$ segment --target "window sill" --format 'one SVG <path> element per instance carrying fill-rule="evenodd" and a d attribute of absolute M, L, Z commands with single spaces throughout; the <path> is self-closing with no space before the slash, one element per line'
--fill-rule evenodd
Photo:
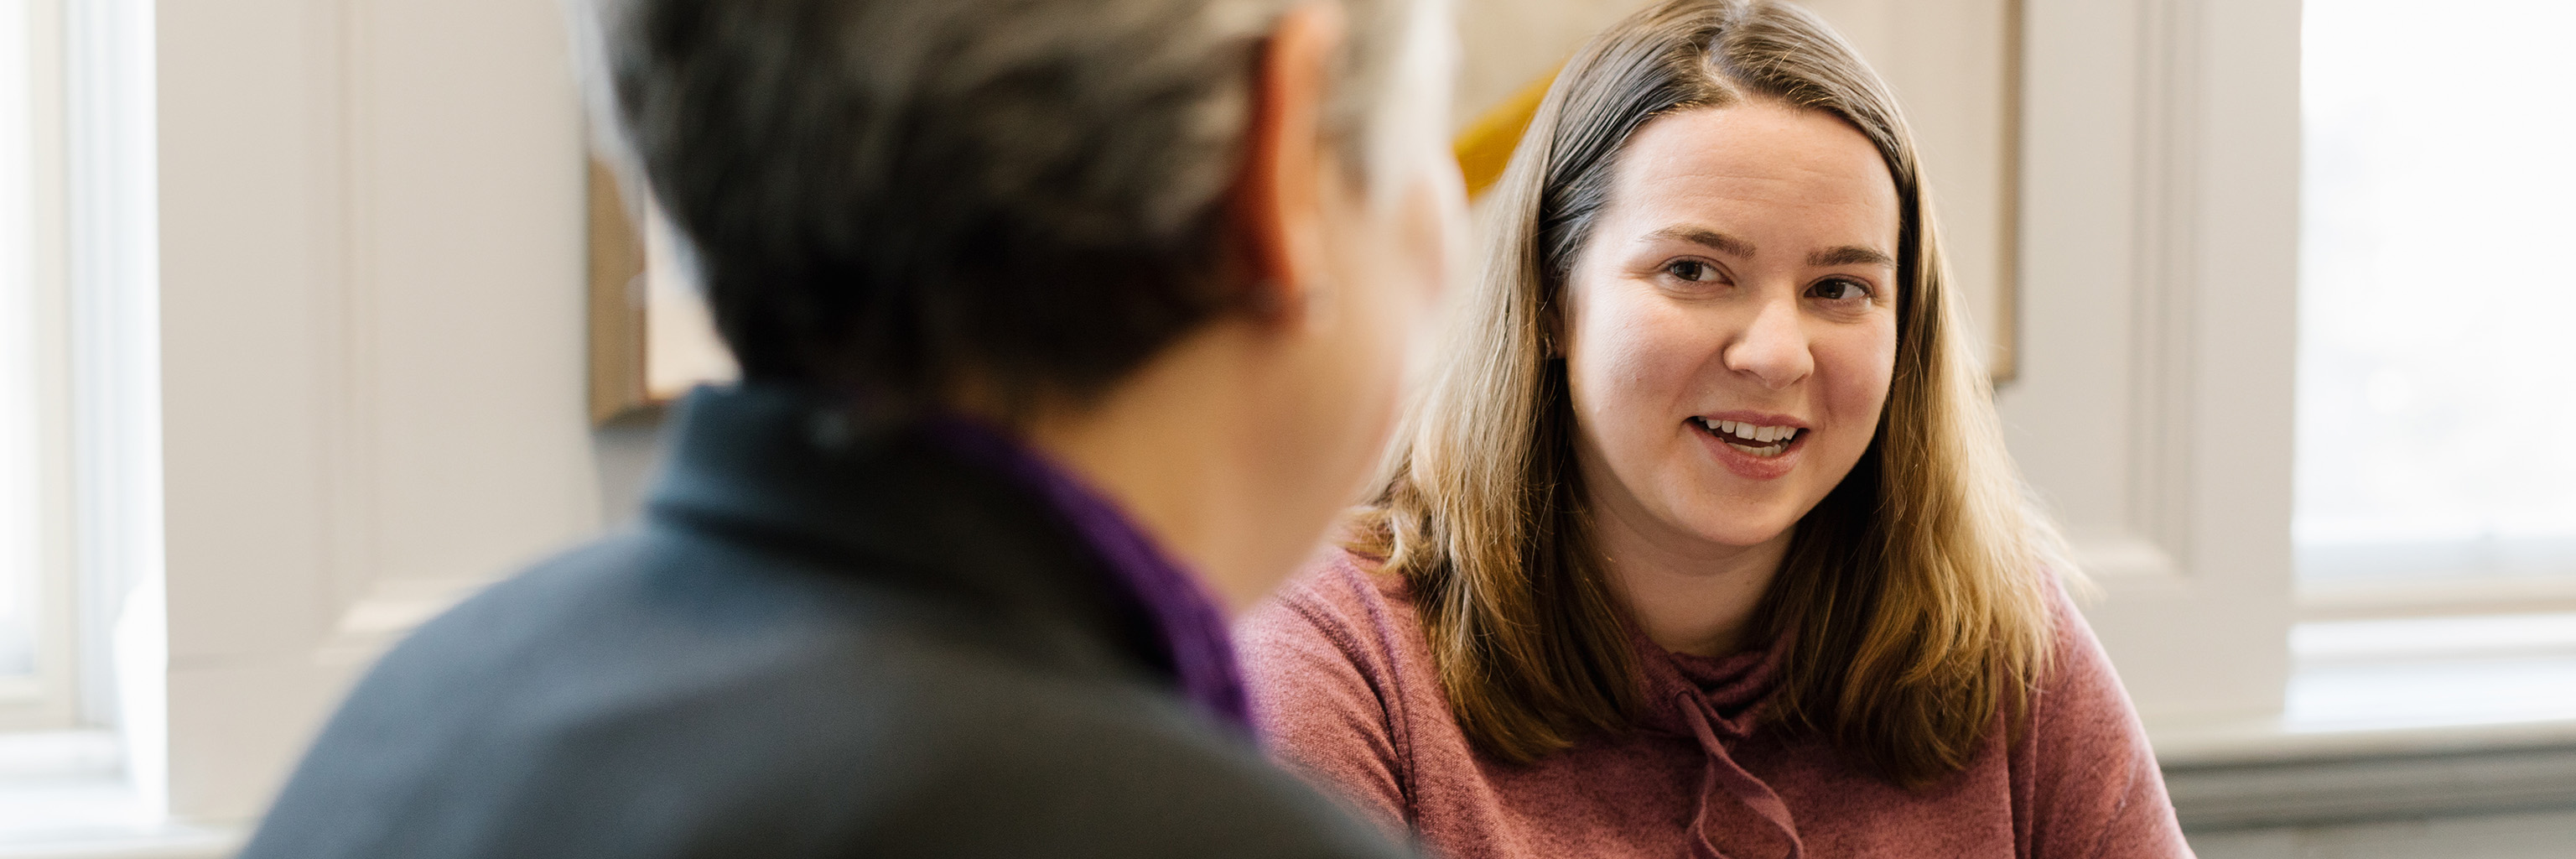
<path fill-rule="evenodd" d="M 2501 575 L 2470 571 L 2434 573 L 2404 577 L 2356 577 L 2300 582 L 2295 607 L 2301 620 L 2324 621 L 2400 617 L 2427 617 L 2576 611 L 2576 573 L 2561 571 L 2550 574 Z"/>
<path fill-rule="evenodd" d="M 2302 666 L 2292 680 L 2282 716 L 2238 723 L 2164 727 L 2151 734 L 2176 810 L 2186 830 L 2205 831 L 2389 819 L 2576 809 L 2576 656 L 2522 654 L 2476 658 L 2424 658 L 2363 662 L 2321 660 Z"/>
<path fill-rule="evenodd" d="M 0 859 L 219 859 L 239 849 L 243 834 L 230 829 L 180 825 L 168 822 L 139 797 L 123 775 L 115 736 L 101 730 L 0 735 Z"/>
<path fill-rule="evenodd" d="M 167 827 L 150 831 L 98 832 L 19 842 L 0 835 L 0 859 L 225 859 L 234 855 L 243 845 L 244 835 L 236 831 L 187 827 Z"/>
<path fill-rule="evenodd" d="M 2259 754 L 2181 762 L 2163 754 L 2166 785 L 2184 829 L 2195 832 L 2385 820 L 2576 809 L 2576 722 L 2547 726 L 2516 726 L 2516 730 L 2465 730 L 2446 732 L 2358 732 L 2327 737 L 2289 735 L 2297 741 L 2273 744 Z"/>

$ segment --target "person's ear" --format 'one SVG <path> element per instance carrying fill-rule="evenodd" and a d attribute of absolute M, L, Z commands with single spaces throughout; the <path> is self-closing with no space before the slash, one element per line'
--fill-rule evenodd
<path fill-rule="evenodd" d="M 1312 303 L 1319 291 L 1329 290 L 1324 182 L 1336 181 L 1324 139 L 1323 113 L 1329 93 L 1329 63 L 1343 40 L 1345 21 L 1339 2 L 1320 0 L 1300 5 L 1281 15 L 1255 67 L 1251 115 L 1246 130 L 1242 168 L 1231 197 L 1233 224 L 1249 270 L 1249 303 L 1274 318 Z"/>

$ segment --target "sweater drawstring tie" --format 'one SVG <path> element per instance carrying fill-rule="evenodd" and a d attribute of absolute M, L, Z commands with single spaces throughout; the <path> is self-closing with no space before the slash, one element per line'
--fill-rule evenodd
<path fill-rule="evenodd" d="M 1722 785 L 1729 794 L 1775 827 L 1789 845 L 1784 859 L 1803 859 L 1803 846 L 1791 815 L 1784 802 L 1768 785 L 1744 769 L 1729 755 L 1718 739 L 1705 710 L 1707 705 L 1699 696 L 1684 691 L 1675 697 L 1707 759 L 1692 823 L 1692 852 L 1694 859 L 1732 859 L 1717 849 L 1708 836 L 1711 797 Z"/>

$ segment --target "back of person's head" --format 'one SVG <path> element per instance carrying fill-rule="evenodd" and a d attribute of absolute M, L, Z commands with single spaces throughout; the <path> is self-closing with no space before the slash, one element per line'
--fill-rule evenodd
<path fill-rule="evenodd" d="M 2047 659 L 2051 628 L 2044 581 L 2060 552 L 2048 522 L 2028 508 L 2001 439 L 1982 369 L 1944 270 L 1916 149 L 1891 91 L 1843 39 L 1812 13 L 1778 0 L 1664 0 L 1599 34 L 1561 71 L 1487 205 L 1485 265 L 1375 504 L 1354 530 L 1354 550 L 1381 556 L 1414 587 L 1439 672 L 1463 728 L 1487 751 L 1508 759 L 1538 759 L 1593 734 L 1626 730 L 1643 706 L 1627 624 L 1589 537 L 1566 365 L 1551 345 L 1571 272 L 1609 198 L 1624 145 L 1647 124 L 1676 113 L 1766 102 L 1838 118 L 1876 148 L 1896 191 L 1898 300 L 1892 379 L 1872 442 L 1849 473 L 1797 522 L 1783 562 L 1754 618 L 1755 633 L 1784 643 L 1782 690 L 1770 713 L 1817 728 L 1899 781 L 1914 783 L 1962 767 L 1999 712 L 2012 710 Z"/>
<path fill-rule="evenodd" d="M 678 232 L 722 334 L 748 379 L 800 382 L 858 394 L 897 408 L 939 408 L 963 387 L 1014 410 L 1038 399 L 1078 402 L 1097 394 L 1185 333 L 1256 298 L 1229 264 L 1226 196 L 1238 173 L 1263 41 L 1292 0 L 576 0 L 578 38 L 592 68 L 594 112 Z M 1444 43 L 1430 36 L 1445 6 L 1426 0 L 1324 0 L 1339 3 L 1348 23 L 1320 120 L 1349 179 L 1376 190 L 1403 178 L 1406 142 L 1439 131 Z"/>

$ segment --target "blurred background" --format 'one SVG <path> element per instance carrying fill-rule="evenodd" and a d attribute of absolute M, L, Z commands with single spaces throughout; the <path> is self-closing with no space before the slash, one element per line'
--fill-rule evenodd
<path fill-rule="evenodd" d="M 2576 80 L 2576 7 L 2552 0 L 1816 0 L 1899 91 L 1923 144 L 1945 238 L 1987 348 L 2016 458 L 2068 531 L 2095 592 L 2086 606 L 2147 722 L 2183 822 L 2203 857 L 2576 856 L 2576 306 L 2576 272 L 2561 258 L 2576 231 L 2576 122 L 2564 108 Z M 348 682 L 403 632 L 500 574 L 633 517 L 659 444 L 659 398 L 727 371 L 654 235 L 591 169 L 558 10 L 539 0 L 0 0 L 0 856 L 226 856 Z M 1458 0 L 1465 53 L 1454 125 L 1470 176 L 1506 154 L 1530 95 L 1588 33 L 1642 4 L 1634 0 Z"/>

